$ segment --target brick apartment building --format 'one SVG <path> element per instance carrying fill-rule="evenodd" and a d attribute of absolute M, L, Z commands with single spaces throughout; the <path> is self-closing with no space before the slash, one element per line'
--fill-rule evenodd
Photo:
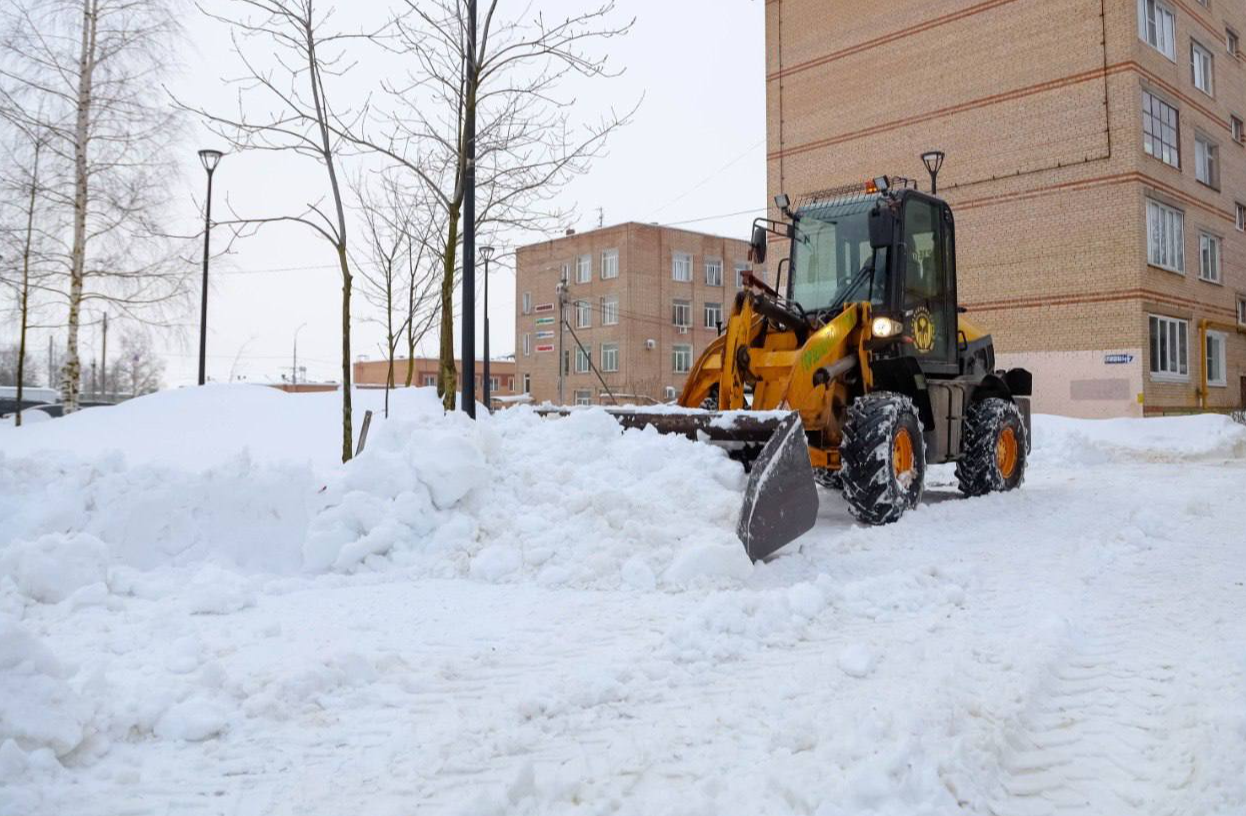
<path fill-rule="evenodd" d="M 490 377 L 492 381 L 491 395 L 495 397 L 509 397 L 516 395 L 516 369 L 514 360 L 490 360 Z M 358 360 L 353 367 L 353 380 L 356 387 L 384 387 L 387 381 L 388 360 Z M 414 359 L 412 382 L 413 387 L 436 387 L 439 362 L 436 358 L 418 357 Z M 406 383 L 407 357 L 394 360 L 395 381 L 400 387 Z M 484 363 L 477 361 L 475 379 L 477 399 L 483 400 L 482 380 Z M 463 370 L 461 361 L 456 359 L 456 367 L 461 378 Z"/>
<path fill-rule="evenodd" d="M 516 361 L 520 388 L 532 394 L 535 401 L 569 404 L 611 404 L 611 393 L 619 403 L 649 403 L 671 400 L 683 386 L 688 371 L 730 313 L 732 299 L 740 287 L 742 270 L 750 269 L 746 242 L 690 231 L 636 223 L 627 223 L 526 246 L 518 249 L 516 280 Z M 565 280 L 567 328 L 560 332 L 558 317 L 558 281 Z M 560 341 L 566 370 L 563 396 L 559 396 L 558 367 Z"/>
<path fill-rule="evenodd" d="M 768 189 L 793 196 L 887 173 L 928 181 L 919 154 L 932 148 L 947 151 L 938 190 L 955 208 L 960 298 L 973 319 L 995 335 L 1002 365 L 1025 365 L 1036 373 L 1035 410 L 1085 416 L 1134 415 L 1239 406 L 1246 395 L 1246 310 L 1246 68 L 1238 36 L 1246 32 L 1246 3 L 1222 0 L 867 0 L 767 0 Z M 1209 387 L 1200 394 L 1205 346 Z"/>

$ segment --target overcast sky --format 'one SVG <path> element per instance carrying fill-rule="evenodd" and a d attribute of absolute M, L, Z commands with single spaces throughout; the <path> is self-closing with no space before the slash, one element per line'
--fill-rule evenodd
<path fill-rule="evenodd" d="M 596 226 L 601 208 L 606 225 L 630 220 L 688 224 L 689 228 L 745 238 L 753 214 L 728 215 L 765 207 L 764 4 L 759 0 L 619 0 L 619 19 L 635 16 L 635 27 L 626 38 L 609 42 L 611 63 L 625 71 L 620 78 L 595 83 L 580 105 L 591 115 L 594 102 L 614 102 L 625 107 L 644 97 L 633 124 L 612 139 L 608 154 L 566 190 L 566 200 L 576 208 L 581 231 Z M 339 378 L 340 281 L 332 248 L 299 226 L 273 226 L 235 245 L 231 257 L 214 262 L 210 293 L 208 373 L 213 380 L 273 381 L 289 370 L 294 335 L 300 324 L 299 358 L 312 380 Z M 225 156 L 215 176 L 214 215 L 222 220 L 225 201 L 245 215 L 288 214 L 320 189 L 323 172 L 308 160 L 256 153 Z M 185 22 L 190 41 L 184 52 L 184 73 L 169 86 L 178 97 L 226 112 L 236 108 L 235 92 L 221 81 L 240 72 L 224 30 L 193 13 Z M 494 263 L 490 283 L 493 355 L 514 352 L 514 274 Z M 197 367 L 198 305 L 179 332 L 162 341 L 168 364 L 167 385 L 193 383 Z M 194 123 L 185 145 L 183 230 L 192 231 L 206 178 L 194 152 L 201 146 L 220 146 Z M 379 327 L 366 321 L 376 314 L 358 297 L 353 338 L 355 353 L 382 358 Z M 536 0 L 532 5 L 552 17 L 583 7 L 583 0 Z M 339 105 L 350 94 L 366 95 L 373 88 L 364 68 L 354 82 L 334 88 Z M 390 0 L 361 0 L 338 4 L 354 13 L 382 15 Z M 99 340 L 91 329 L 84 331 L 84 358 L 89 361 Z M 517 243 L 531 243 L 546 236 L 529 234 Z M 502 0 L 502 5 L 524 5 L 527 0 Z M 424 351 L 435 352 L 435 337 Z"/>

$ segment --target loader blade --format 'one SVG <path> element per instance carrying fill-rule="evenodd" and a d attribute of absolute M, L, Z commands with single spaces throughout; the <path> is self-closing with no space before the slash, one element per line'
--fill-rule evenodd
<path fill-rule="evenodd" d="M 766 444 L 751 471 L 737 528 L 737 534 L 753 563 L 764 559 L 812 528 L 816 522 L 819 505 L 804 429 L 799 414 L 794 412 L 784 419 Z"/>

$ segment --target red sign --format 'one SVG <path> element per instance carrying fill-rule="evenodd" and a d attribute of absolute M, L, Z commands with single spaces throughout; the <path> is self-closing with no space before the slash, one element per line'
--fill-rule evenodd
<path fill-rule="evenodd" d="M 550 344 L 546 344 L 542 345 L 537 345 L 535 350 L 539 353 L 545 353 L 554 351 L 554 345 Z"/>
<path fill-rule="evenodd" d="M 535 306 L 534 312 L 538 313 L 553 312 L 555 307 L 553 303 L 549 303 L 545 304 L 540 304 Z"/>

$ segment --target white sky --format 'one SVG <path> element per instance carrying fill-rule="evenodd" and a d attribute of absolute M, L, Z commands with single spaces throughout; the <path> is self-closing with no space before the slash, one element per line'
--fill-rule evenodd
<path fill-rule="evenodd" d="M 579 97 L 626 107 L 645 97 L 633 124 L 613 138 L 608 154 L 564 192 L 578 212 L 578 229 L 594 228 L 601 207 L 607 224 L 631 220 L 669 223 L 699 220 L 688 228 L 745 238 L 753 215 L 720 216 L 765 207 L 764 5 L 761 0 L 619 0 L 619 19 L 634 15 L 637 21 L 629 37 L 609 42 L 611 64 L 626 71 L 621 78 L 596 82 Z M 299 360 L 311 379 L 337 379 L 340 371 L 340 281 L 332 248 L 303 227 L 279 224 L 235 245 L 232 257 L 213 261 L 209 309 L 208 377 L 215 380 L 273 381 L 289 370 L 294 333 L 300 325 Z M 215 176 L 214 217 L 226 219 L 225 199 L 246 215 L 290 214 L 322 189 L 323 171 L 309 160 L 267 153 L 226 155 Z M 169 86 L 180 98 L 226 113 L 236 109 L 235 92 L 220 80 L 241 71 L 222 28 L 194 14 L 185 21 L 192 41 L 184 56 L 185 72 Z M 514 274 L 494 262 L 491 283 L 492 351 L 495 356 L 514 352 Z M 197 372 L 198 286 L 183 328 L 163 342 L 168 364 L 166 382 L 172 386 L 193 382 Z M 184 146 L 182 231 L 193 232 L 206 179 L 194 152 L 201 146 L 221 146 L 195 123 Z M 367 321 L 377 313 L 357 296 L 353 337 L 354 353 L 383 358 L 380 328 Z M 537 0 L 532 5 L 552 17 L 583 6 L 584 0 Z M 389 0 L 339 3 L 353 14 L 382 14 Z M 373 89 L 361 77 L 337 89 L 337 104 Z M 82 354 L 88 365 L 99 343 L 92 329 L 86 329 Z M 508 243 L 531 243 L 547 236 L 529 234 Z M 528 0 L 502 0 L 503 7 L 524 5 Z M 581 101 L 586 117 L 595 109 Z M 435 350 L 435 337 L 424 350 Z"/>

